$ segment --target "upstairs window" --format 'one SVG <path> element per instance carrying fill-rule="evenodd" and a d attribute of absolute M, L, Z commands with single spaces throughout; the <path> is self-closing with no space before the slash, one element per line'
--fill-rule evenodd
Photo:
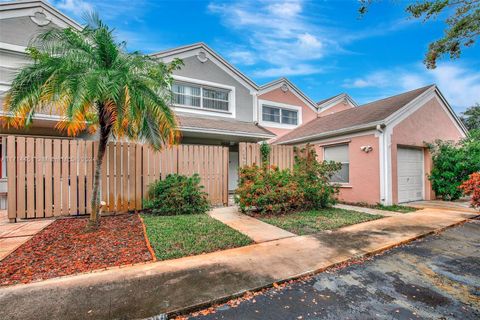
<path fill-rule="evenodd" d="M 173 102 L 175 105 L 220 111 L 229 111 L 229 99 L 230 91 L 228 90 L 209 87 L 198 85 L 194 85 L 182 83 L 174 83 L 172 87 L 173 95 Z"/>
<path fill-rule="evenodd" d="M 342 165 L 341 169 L 334 174 L 330 180 L 331 182 L 342 183 L 349 183 L 349 148 L 347 144 L 342 144 L 344 145 L 339 145 L 324 147 L 324 160 L 331 161 L 340 162 Z"/>
<path fill-rule="evenodd" d="M 273 122 L 281 124 L 296 125 L 298 124 L 298 110 L 291 110 L 278 107 L 263 105 L 262 108 L 262 120 L 268 122 Z"/>

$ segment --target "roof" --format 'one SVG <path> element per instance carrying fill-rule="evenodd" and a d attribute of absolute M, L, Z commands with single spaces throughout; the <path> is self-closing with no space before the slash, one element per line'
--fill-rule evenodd
<path fill-rule="evenodd" d="M 346 93 L 341 93 L 339 94 L 334 96 L 317 102 L 318 111 L 321 112 L 327 110 L 335 105 L 340 102 L 344 100 L 350 103 L 353 107 L 357 107 L 358 106 L 356 102 Z"/>
<path fill-rule="evenodd" d="M 84 28 L 77 22 L 61 12 L 57 9 L 51 4 L 46 1 L 42 0 L 16 0 L 18 1 L 0 2 L 0 12 L 7 18 L 21 16 L 30 16 L 32 17 L 35 12 L 41 12 L 47 15 L 47 19 L 52 21 L 61 27 L 66 27 L 68 26 L 80 30 Z"/>
<path fill-rule="evenodd" d="M 212 49 L 203 42 L 199 42 L 193 44 L 177 47 L 157 52 L 150 54 L 150 55 L 155 57 L 164 58 L 172 56 L 176 56 L 183 53 L 197 49 L 202 49 L 228 68 L 228 70 L 232 72 L 247 84 L 256 90 L 258 89 L 258 85 L 249 78 Z"/>
<path fill-rule="evenodd" d="M 306 95 L 296 86 L 288 79 L 284 77 L 281 77 L 281 78 L 274 80 L 263 85 L 259 87 L 258 86 L 259 94 L 262 94 L 285 84 L 290 87 L 293 91 L 301 100 L 312 108 L 312 110 L 317 111 L 317 104 Z"/>
<path fill-rule="evenodd" d="M 311 120 L 311 121 L 288 133 L 277 140 L 276 143 L 286 143 L 307 141 L 314 138 L 319 135 L 351 128 L 362 128 L 366 129 L 368 126 L 373 127 L 381 123 L 390 116 L 404 107 L 410 102 L 435 86 L 430 84 L 429 86 L 424 87 L 386 98 L 362 105 L 358 107 L 345 110 Z"/>
<path fill-rule="evenodd" d="M 177 118 L 181 131 L 197 131 L 207 133 L 230 134 L 230 135 L 245 136 L 265 138 L 270 138 L 275 137 L 275 134 L 262 127 L 257 125 L 252 122 L 248 122 L 225 118 L 201 116 L 194 114 L 177 113 Z"/>
<path fill-rule="evenodd" d="M 338 94 L 334 96 L 321 100 L 316 103 L 317 105 L 318 106 L 319 106 L 329 101 L 334 99 L 335 98 L 340 96 L 341 95 L 343 94 L 341 93 L 339 94 Z"/>

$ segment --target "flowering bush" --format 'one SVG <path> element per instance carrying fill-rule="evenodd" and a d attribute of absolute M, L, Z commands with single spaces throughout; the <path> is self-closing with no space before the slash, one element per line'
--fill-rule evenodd
<path fill-rule="evenodd" d="M 461 184 L 459 187 L 460 190 L 462 190 L 464 194 L 472 196 L 471 197 L 471 203 L 474 208 L 480 208 L 480 172 L 475 172 L 469 176 L 469 179 Z"/>
<path fill-rule="evenodd" d="M 239 185 L 236 191 L 235 201 L 243 212 L 254 211 L 261 214 L 277 214 L 300 209 L 314 209 L 326 207 L 334 203 L 337 188 L 329 182 L 330 177 L 340 168 L 340 164 L 329 162 L 319 163 L 316 159 L 315 151 L 308 146 L 306 148 L 296 152 L 294 170 L 280 170 L 275 166 L 266 164 L 264 160 L 262 166 L 255 165 L 239 168 Z M 269 159 L 265 155 L 263 159 Z"/>

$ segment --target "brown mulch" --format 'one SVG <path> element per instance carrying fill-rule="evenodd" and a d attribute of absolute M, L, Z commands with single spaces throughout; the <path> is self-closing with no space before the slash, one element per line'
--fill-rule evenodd
<path fill-rule="evenodd" d="M 151 261 L 153 258 L 146 244 L 142 223 L 138 214 L 127 214 L 117 216 L 103 217 L 99 229 L 92 232 L 85 232 L 85 228 L 88 218 L 73 218 L 57 220 L 36 235 L 0 262 L 0 285 L 6 285 L 29 282 L 95 270 L 115 266 Z"/>

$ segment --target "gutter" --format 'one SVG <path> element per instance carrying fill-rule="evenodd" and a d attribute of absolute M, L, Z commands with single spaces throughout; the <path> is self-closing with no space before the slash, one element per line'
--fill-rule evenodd
<path fill-rule="evenodd" d="M 179 127 L 180 131 L 199 133 L 207 133 L 225 135 L 241 136 L 259 138 L 272 138 L 276 137 L 275 135 L 265 134 L 257 134 L 249 132 L 237 131 L 232 131 L 217 129 L 210 129 L 194 127 L 185 127 L 181 126 Z"/>
<path fill-rule="evenodd" d="M 293 144 L 307 142 L 311 141 L 311 140 L 327 138 L 333 136 L 351 133 L 369 130 L 372 129 L 384 128 L 386 126 L 383 120 L 379 121 L 357 126 L 339 129 L 337 130 L 325 132 L 304 137 L 289 140 L 280 142 L 277 144 Z"/>

